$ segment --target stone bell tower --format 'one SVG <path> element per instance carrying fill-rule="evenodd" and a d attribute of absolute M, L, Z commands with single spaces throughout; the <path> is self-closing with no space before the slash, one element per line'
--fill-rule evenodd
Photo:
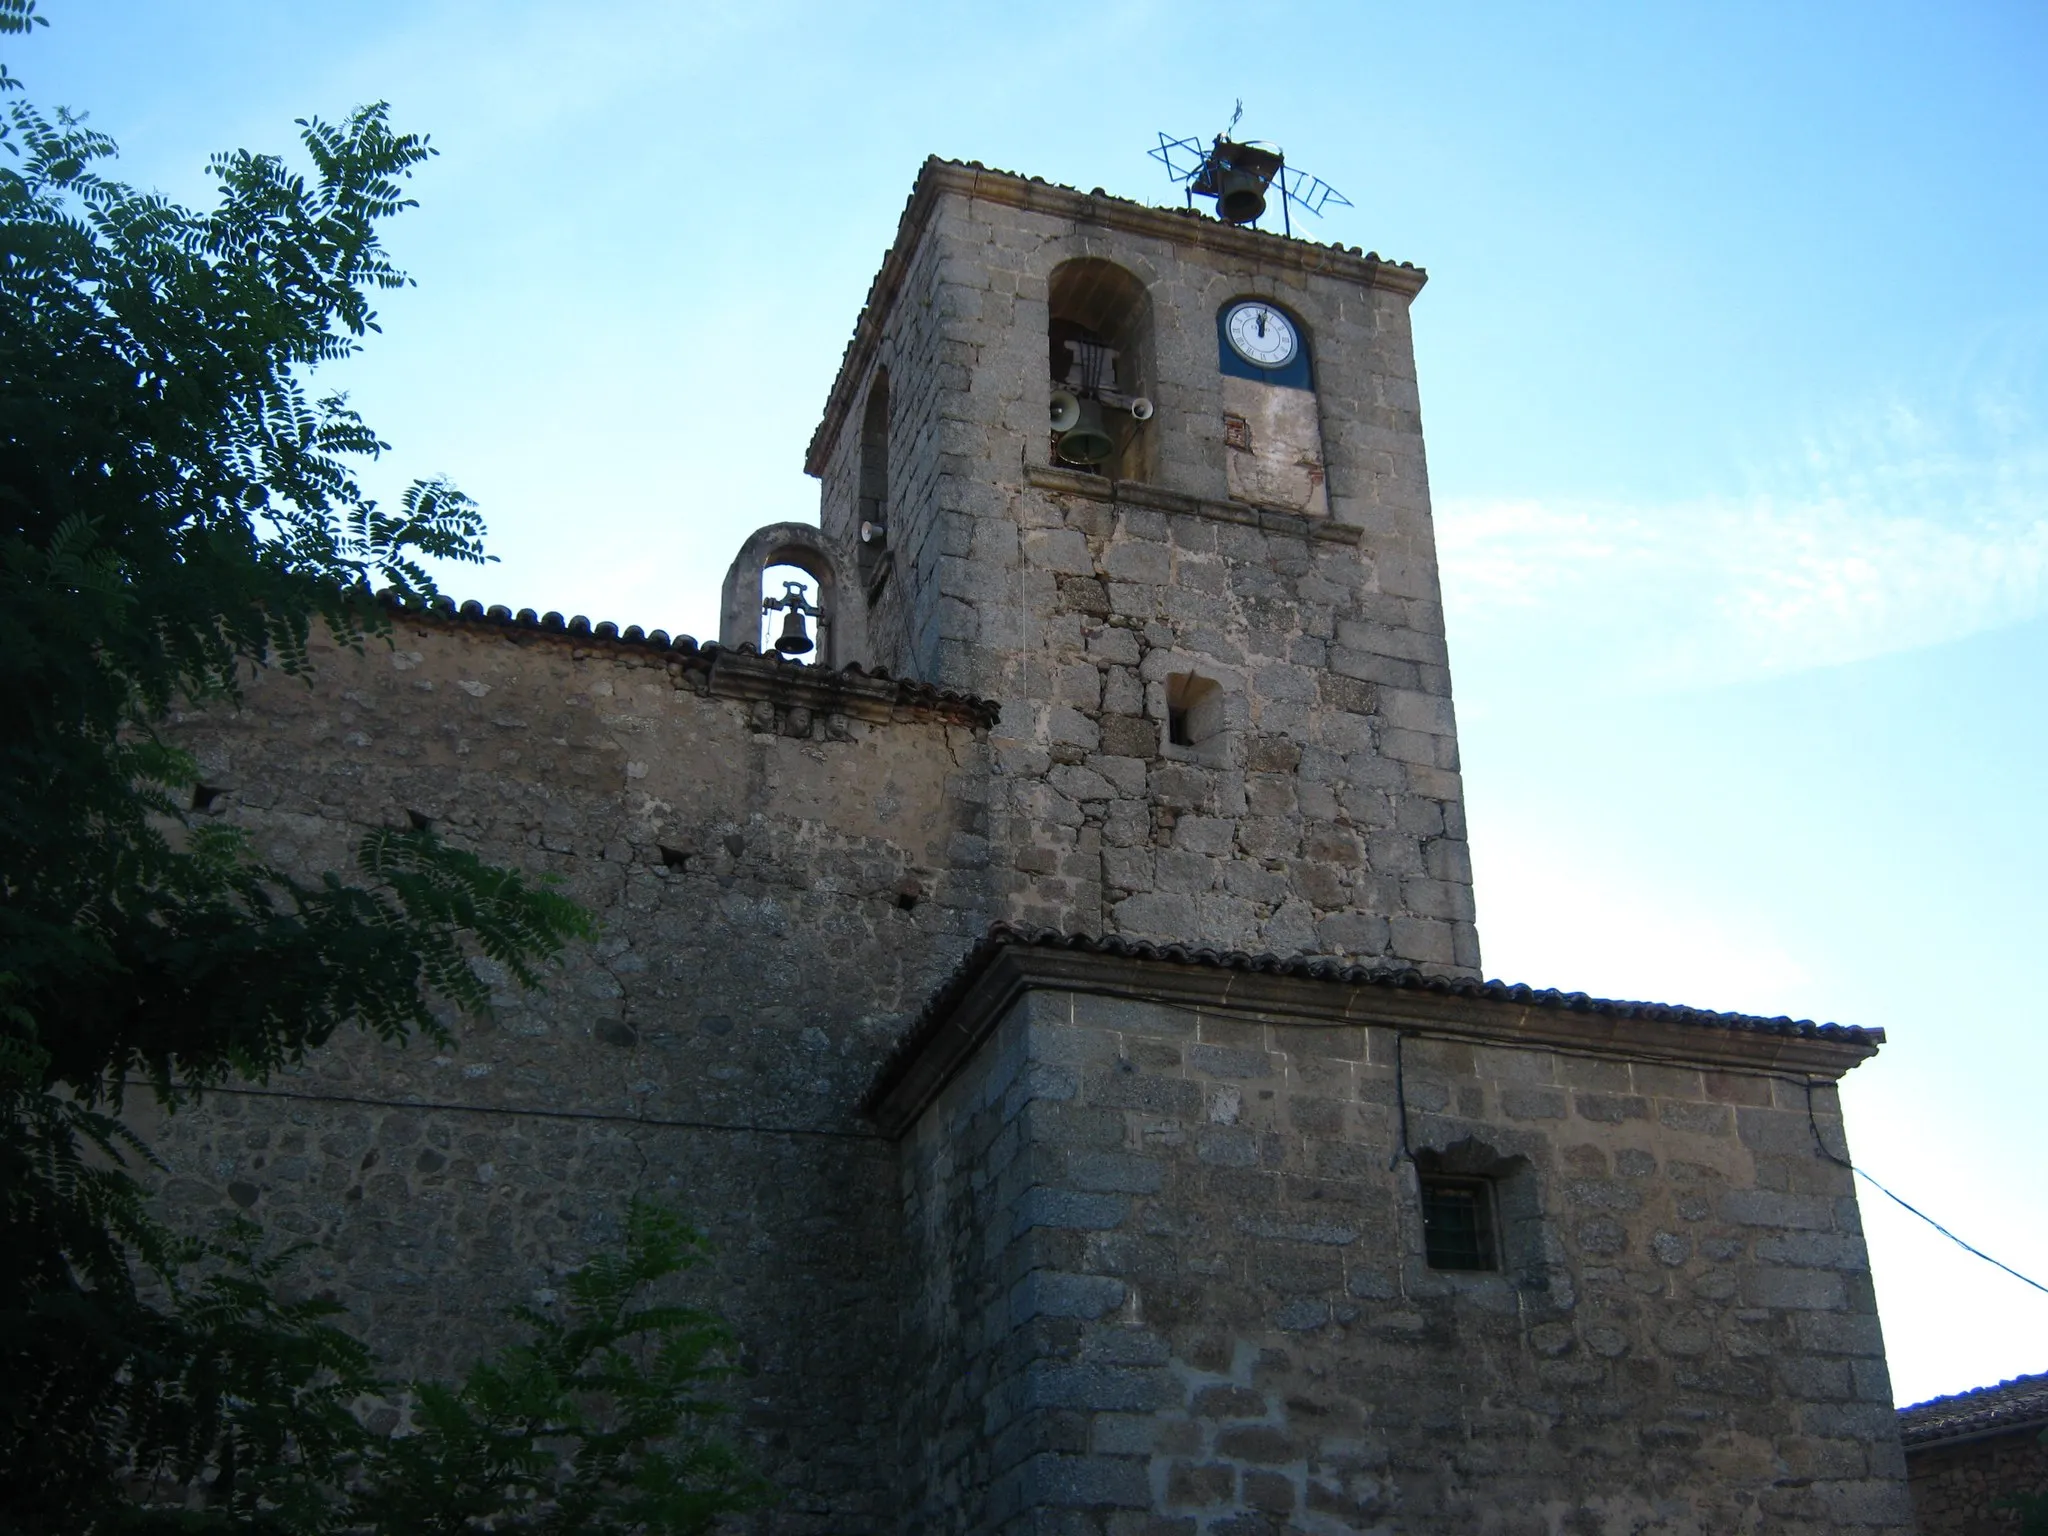
<path fill-rule="evenodd" d="M 989 909 L 1015 921 L 1125 938 L 1395 961 L 1446 974 L 1476 975 L 1479 959 L 1408 310 L 1426 275 L 1415 267 L 950 162 L 928 161 L 857 325 L 806 466 L 822 480 L 822 541 L 838 564 L 840 659 L 999 700 L 983 822 L 961 847 L 986 861 Z"/>

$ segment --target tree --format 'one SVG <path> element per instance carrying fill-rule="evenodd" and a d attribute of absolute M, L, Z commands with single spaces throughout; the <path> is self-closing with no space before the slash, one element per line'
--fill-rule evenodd
<path fill-rule="evenodd" d="M 726 1445 L 704 1433 L 724 1409 L 705 1389 L 725 1373 L 716 1363 L 729 1335 L 714 1314 L 691 1306 L 635 1304 L 645 1290 L 700 1259 L 703 1240 L 669 1212 L 641 1204 L 632 1211 L 624 1254 L 600 1256 L 566 1280 L 563 1316 L 516 1308 L 534 1337 L 473 1369 L 460 1388 L 414 1383 L 416 1434 L 376 1443 L 350 1507 L 350 1525 L 383 1536 L 455 1536 L 476 1531 L 622 1536 L 635 1532 L 705 1533 L 720 1514 L 757 1502 L 765 1490 Z"/>
<path fill-rule="evenodd" d="M 197 213 L 102 175 L 116 147 L 77 116 L 13 100 L 0 137 L 0 464 L 0 1184 L 0 1502 L 16 1530 L 311 1529 L 337 1519 L 336 1478 L 367 1476 L 369 1448 L 348 1404 L 376 1384 L 366 1351 L 333 1325 L 331 1305 L 277 1299 L 277 1268 L 246 1225 L 206 1238 L 174 1237 L 151 1219 L 129 1167 L 149 1152 L 121 1123 L 125 1094 L 139 1090 L 176 1109 L 232 1074 L 262 1079 L 353 1024 L 388 1040 L 444 1034 L 436 1009 L 488 1007 L 472 958 L 489 957 L 529 988 L 590 919 L 563 895 L 415 830 L 374 831 L 355 848 L 355 878 L 307 878 L 261 861 L 235 829 L 189 821 L 196 767 L 156 731 L 174 704 L 232 701 L 251 666 L 309 677 L 315 625 L 349 646 L 378 642 L 392 611 L 436 598 L 429 560 L 483 561 L 479 511 L 447 482 L 415 482 L 394 513 L 366 496 L 353 466 L 386 448 L 340 395 L 312 393 L 310 375 L 351 354 L 376 327 L 371 296 L 406 283 L 379 242 L 428 143 L 392 129 L 384 105 L 299 125 L 309 171 L 246 151 L 214 157 L 218 205 Z M 0 37 L 41 26 L 34 0 L 0 0 Z M 467 1386 L 430 1412 L 487 1410 Z M 161 1507 L 167 1489 L 193 1504 L 181 1514 Z"/>

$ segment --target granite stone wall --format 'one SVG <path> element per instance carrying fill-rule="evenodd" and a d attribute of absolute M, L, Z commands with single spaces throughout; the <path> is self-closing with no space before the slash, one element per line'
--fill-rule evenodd
<path fill-rule="evenodd" d="M 1999 1506 L 2015 1497 L 2048 1494 L 2048 1448 L 2042 1444 L 2042 1431 L 2038 1424 L 2015 1433 L 1988 1436 L 1957 1444 L 1908 1449 L 1906 1460 L 1911 1498 L 1920 1536 L 2008 1536 L 2020 1530 L 2019 1511 Z"/>
<path fill-rule="evenodd" d="M 179 717 L 170 736 L 198 756 L 214 815 L 245 829 L 262 855 L 306 872 L 341 868 L 364 828 L 426 820 L 453 843 L 561 885 L 599 917 L 600 936 L 575 948 L 543 994 L 498 987 L 492 1020 L 451 1021 L 452 1040 L 390 1049 L 344 1034 L 297 1069 L 148 1127 L 172 1168 L 160 1195 L 167 1213 L 196 1225 L 245 1210 L 279 1239 L 311 1244 L 297 1282 L 335 1294 L 399 1371 L 452 1372 L 503 1335 L 502 1306 L 547 1297 L 562 1271 L 617 1237 L 627 1201 L 640 1192 L 668 1196 L 716 1242 L 715 1266 L 696 1283 L 732 1317 L 740 1335 L 742 1432 L 788 1497 L 759 1529 L 792 1532 L 893 1531 L 888 1473 L 894 1416 L 885 1348 L 896 1327 L 894 1154 L 855 1111 L 882 1055 L 988 918 L 975 859 L 985 730 L 944 701 L 855 680 L 844 687 L 767 660 L 721 658 L 502 621 L 400 621 L 391 645 L 372 639 L 360 655 L 321 647 L 313 686 L 271 673 L 254 680 L 244 707 Z"/>
<path fill-rule="evenodd" d="M 999 701 L 989 802 L 991 893 L 1006 918 L 1068 929 L 1284 952 L 1386 957 L 1440 971 L 1476 975 L 1479 960 L 1408 311 L 1423 278 L 1412 268 L 932 161 L 870 299 L 812 452 L 826 534 L 853 560 L 864 400 L 884 370 L 890 389 L 889 577 L 870 621 L 878 662 Z M 1133 275 L 1149 298 L 1155 417 L 1144 425 L 1149 483 L 1116 482 L 1056 466 L 1047 429 L 1047 287 L 1061 263 L 1104 260 Z M 1313 352 L 1328 473 L 1328 517 L 1287 515 L 1231 500 L 1214 314 L 1232 297 L 1275 297 L 1300 319 Z M 1177 750 L 1167 738 L 1172 678 L 1197 677 L 1224 690 L 1224 730 L 1197 749 Z"/>
<path fill-rule="evenodd" d="M 1865 1252 L 1848 1172 L 1816 1151 L 1815 1132 L 1841 1147 L 1836 1096 L 1760 1074 L 1410 1036 L 1370 1024 L 1311 1023 L 1064 991 L 1026 991 L 906 1137 L 905 1206 L 919 1288 L 908 1357 L 921 1370 L 912 1474 L 935 1493 L 920 1530 L 1182 1536 L 1292 1532 L 1529 1533 L 1909 1532 L 1911 1523 Z M 1509 1218 L 1501 1273 L 1442 1273 L 1425 1264 L 1414 1162 L 1400 1151 L 1403 1100 L 1409 1148 L 1490 1159 Z"/>
<path fill-rule="evenodd" d="M 169 1163 L 164 1208 L 196 1225 L 242 1210 L 309 1248 L 304 1281 L 346 1302 L 401 1371 L 450 1372 L 501 1337 L 504 1303 L 547 1302 L 561 1272 L 616 1236 L 634 1194 L 663 1193 L 710 1231 L 718 1257 L 694 1282 L 736 1323 L 742 1432 L 785 1499 L 748 1528 L 799 1536 L 907 1530 L 1180 1536 L 1329 1531 L 1639 1533 L 1904 1531 L 1898 1450 L 1852 1189 L 1814 1140 L 1841 1135 L 1831 1088 L 1790 1099 L 1781 1082 L 1616 1039 L 1596 1051 L 1518 1045 L 1515 1008 L 1442 1030 L 1247 1012 L 1222 971 L 1193 1003 L 1044 990 L 1024 998 L 912 1123 L 864 1119 L 863 1099 L 942 981 L 995 920 L 1221 949 L 1357 957 L 1467 978 L 1480 967 L 1407 310 L 1422 275 L 1369 258 L 936 162 L 927 167 L 812 447 L 841 602 L 863 602 L 868 672 L 831 673 L 533 615 L 408 616 L 359 654 L 321 648 L 313 685 L 265 673 L 241 707 L 180 716 L 170 734 L 201 761 L 207 812 L 244 827 L 265 856 L 307 873 L 342 868 L 364 828 L 424 824 L 490 860 L 559 879 L 602 923 L 538 997 L 496 986 L 494 1015 L 400 1049 L 342 1037 L 267 1085 L 240 1085 L 150 1129 Z M 1151 315 L 1147 482 L 1112 482 L 1047 462 L 1047 289 L 1055 267 L 1087 255 L 1142 281 Z M 1245 293 L 1284 301 L 1314 347 L 1329 515 L 1289 515 L 1230 500 L 1213 314 Z M 1490 1158 L 1519 1212 L 1503 1274 L 1446 1276 L 1423 1264 L 1411 1151 Z M 866 399 L 888 370 L 887 576 L 853 550 Z"/>

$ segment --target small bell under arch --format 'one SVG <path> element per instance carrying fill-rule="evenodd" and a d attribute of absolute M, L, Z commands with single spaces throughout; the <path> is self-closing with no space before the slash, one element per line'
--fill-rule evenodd
<path fill-rule="evenodd" d="M 805 617 L 819 618 L 822 610 L 806 600 L 807 584 L 799 581 L 789 580 L 784 582 L 784 595 L 781 599 L 769 598 L 763 600 L 762 612 L 782 611 L 785 615 L 781 631 L 772 648 L 782 656 L 793 658 L 809 654 L 816 648 L 805 624 Z"/>

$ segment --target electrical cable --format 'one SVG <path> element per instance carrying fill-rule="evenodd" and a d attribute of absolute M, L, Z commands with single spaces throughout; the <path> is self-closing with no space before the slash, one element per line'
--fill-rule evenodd
<path fill-rule="evenodd" d="M 1395 1083 L 1398 1130 L 1398 1143 L 1388 1165 L 1389 1171 L 1396 1167 L 1404 1157 L 1413 1162 L 1408 1131 L 1408 1120 L 1405 1097 L 1404 1052 L 1405 1032 L 1396 1031 Z"/>
<path fill-rule="evenodd" d="M 369 1107 L 611 1123 L 648 1127 L 873 1141 L 883 1140 L 879 1133 L 820 1128 L 762 1125 L 584 1111 L 470 1104 L 451 1101 L 385 1099 L 337 1093 L 309 1093 L 267 1088 L 212 1086 L 201 1091 L 244 1097 L 347 1104 Z M 1773 1078 L 1803 1090 L 1814 1144 L 1825 1158 L 1847 1170 L 1962 1249 L 2038 1291 L 2048 1294 L 2047 1286 L 1968 1242 L 1827 1145 L 1819 1126 L 1813 1099 L 1814 1079 Z M 1396 1031 L 1395 1081 L 1398 1141 L 1388 1166 L 1395 1168 L 1404 1157 L 1412 1160 L 1405 1095 L 1405 1032 Z"/>
<path fill-rule="evenodd" d="M 2048 1287 L 1977 1248 L 1907 1201 L 1849 1159 L 1834 1152 L 1822 1137 L 1813 1102 L 1814 1079 L 1808 1078 L 1803 1080 L 1775 1079 L 1779 1081 L 1795 1082 L 1804 1089 L 1809 1122 L 1815 1142 L 1823 1156 L 1861 1178 L 1902 1208 L 1966 1251 L 2039 1291 L 2048 1294 Z"/>

